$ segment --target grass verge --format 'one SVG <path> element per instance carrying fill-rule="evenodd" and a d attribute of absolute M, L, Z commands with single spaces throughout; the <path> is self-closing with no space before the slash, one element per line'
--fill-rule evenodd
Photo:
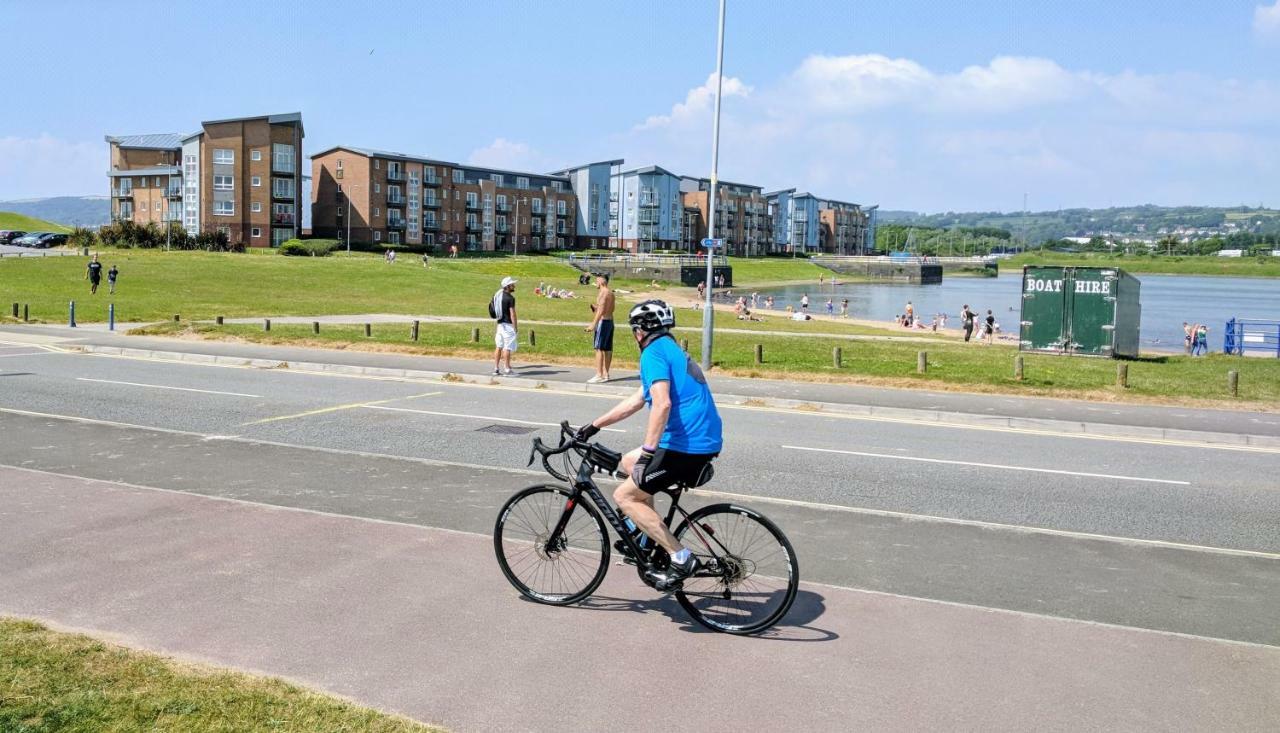
<path fill-rule="evenodd" d="M 926 344 L 891 341 L 847 341 L 820 334 L 798 337 L 769 334 L 718 334 L 715 341 L 716 366 L 724 373 L 739 376 L 981 392 L 1080 398 L 1108 401 L 1172 403 L 1215 407 L 1280 410 L 1280 360 L 1213 355 L 1208 357 L 1169 356 L 1128 361 L 1128 389 L 1115 388 L 1117 363 L 1111 360 L 1024 354 L 1025 372 L 1023 381 L 1013 378 L 1015 347 L 943 342 Z M 408 325 L 374 324 L 371 337 L 365 338 L 363 326 L 323 326 L 320 335 L 314 335 L 309 325 L 274 325 L 269 333 L 254 325 L 186 325 L 168 323 L 133 331 L 150 335 L 185 335 L 256 342 L 479 358 L 490 357 L 493 347 L 491 326 L 480 326 L 480 342 L 471 343 L 472 324 L 423 324 L 418 342 L 410 341 Z M 586 365 L 593 363 L 589 335 L 572 326 L 539 326 L 522 328 L 516 362 L 541 362 Z M 639 351 L 624 330 L 615 338 L 615 365 L 623 369 L 635 369 Z M 687 340 L 691 354 L 701 352 L 700 333 L 677 331 L 676 340 Z M 1240 371 L 1239 396 L 1233 399 L 1228 392 L 1227 370 Z M 917 352 L 928 351 L 928 373 L 916 374 Z M 754 345 L 763 344 L 763 364 L 754 363 Z M 832 349 L 842 348 L 842 366 L 834 366 Z M 536 334 L 536 345 L 529 345 L 530 334 Z"/>
<path fill-rule="evenodd" d="M 0 230 L 19 230 L 29 232 L 44 232 L 69 233 L 71 229 L 63 225 L 12 212 L 0 211 Z"/>
<path fill-rule="evenodd" d="M 0 618 L 0 730 L 9 733 L 73 733 L 143 731 L 222 732 L 339 731 L 367 733 L 425 732 L 437 730 L 397 716 L 385 714 L 279 680 L 184 663 L 100 641 L 84 635 L 55 632 L 33 622 Z"/>

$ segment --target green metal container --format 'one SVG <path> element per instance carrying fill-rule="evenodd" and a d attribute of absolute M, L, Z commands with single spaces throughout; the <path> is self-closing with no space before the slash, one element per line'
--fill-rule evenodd
<path fill-rule="evenodd" d="M 1140 314 L 1140 281 L 1118 268 L 1080 267 L 1024 266 L 1020 331 L 1020 351 L 1111 357 L 1137 357 L 1139 349 Z"/>

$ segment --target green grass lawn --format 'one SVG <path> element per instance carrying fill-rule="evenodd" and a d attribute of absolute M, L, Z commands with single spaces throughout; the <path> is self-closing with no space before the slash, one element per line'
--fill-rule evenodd
<path fill-rule="evenodd" d="M 1132 273 L 1241 276 L 1260 277 L 1280 277 L 1280 258 L 1270 257 L 1255 258 L 1251 257 L 1232 258 L 1212 256 L 1120 256 L 1104 254 L 1039 253 L 1032 252 L 999 261 L 1002 272 L 1018 271 L 1025 265 L 1084 266 L 1111 266 L 1120 268 Z"/>
<path fill-rule="evenodd" d="M 73 733 L 170 731 L 176 733 L 228 733 L 341 731 L 351 733 L 388 733 L 427 732 L 435 729 L 277 680 L 178 662 L 161 656 L 135 651 L 80 635 L 55 632 L 27 621 L 0 618 L 0 730 L 9 733 Z"/>
<path fill-rule="evenodd" d="M 949 342 L 926 344 L 876 340 L 852 342 L 818 334 L 811 337 L 719 333 L 715 341 L 715 362 L 721 370 L 743 376 L 777 377 L 1036 395 L 1083 396 L 1106 400 L 1153 400 L 1183 402 L 1227 401 L 1256 408 L 1280 408 L 1280 360 L 1244 358 L 1219 355 L 1199 358 L 1172 356 L 1129 361 L 1129 389 L 1115 389 L 1116 364 L 1113 360 L 1025 354 L 1025 380 L 1013 380 L 1015 348 L 1005 345 L 990 346 Z M 419 342 L 411 342 L 408 325 L 373 325 L 371 338 L 364 337 L 363 326 L 323 326 L 320 336 L 313 336 L 310 325 L 274 325 L 268 334 L 258 325 L 198 325 L 162 324 L 143 331 L 160 335 L 194 332 L 210 337 L 233 338 L 265 343 L 310 343 L 320 346 L 402 351 L 410 353 L 488 357 L 493 353 L 492 327 L 481 325 L 479 343 L 471 343 L 472 324 L 431 324 L 421 327 Z M 592 356 L 590 338 L 579 328 L 558 325 L 521 328 L 517 363 L 545 361 L 588 364 Z M 615 339 L 615 365 L 635 369 L 639 350 L 624 331 Z M 1240 396 L 1232 401 L 1227 389 L 1227 370 L 1240 371 Z M 687 340 L 691 354 L 700 353 L 701 340 L 698 332 L 677 332 L 677 340 Z M 928 371 L 924 376 L 916 373 L 917 351 L 928 351 Z M 754 364 L 754 344 L 763 344 L 764 364 Z M 835 368 L 832 357 L 833 347 L 842 348 L 842 367 Z M 529 346 L 530 330 L 536 335 L 536 345 Z"/>
<path fill-rule="evenodd" d="M 62 225 L 11 212 L 0 211 L 0 230 L 19 230 L 29 232 L 42 232 L 69 233 L 72 229 Z"/>

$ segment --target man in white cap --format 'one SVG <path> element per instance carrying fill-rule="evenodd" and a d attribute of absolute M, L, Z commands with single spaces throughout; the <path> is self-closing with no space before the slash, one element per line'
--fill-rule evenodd
<path fill-rule="evenodd" d="M 496 376 L 501 374 L 512 375 L 511 354 L 517 350 L 517 331 L 518 325 L 514 293 L 517 280 L 508 276 L 501 281 L 501 289 L 495 293 L 490 305 L 490 314 L 496 321 L 495 344 L 495 368 L 493 374 Z M 505 359 L 505 369 L 501 368 Z"/>

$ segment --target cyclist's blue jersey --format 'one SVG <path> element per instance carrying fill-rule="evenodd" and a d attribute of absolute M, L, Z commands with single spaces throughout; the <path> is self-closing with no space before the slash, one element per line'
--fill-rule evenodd
<path fill-rule="evenodd" d="M 668 381 L 672 404 L 670 416 L 658 447 L 691 454 L 717 454 L 722 448 L 722 424 L 704 375 L 700 368 L 677 344 L 673 338 L 663 336 L 654 340 L 643 350 L 640 360 L 640 372 L 645 403 L 652 405 L 650 388 L 657 381 Z"/>

